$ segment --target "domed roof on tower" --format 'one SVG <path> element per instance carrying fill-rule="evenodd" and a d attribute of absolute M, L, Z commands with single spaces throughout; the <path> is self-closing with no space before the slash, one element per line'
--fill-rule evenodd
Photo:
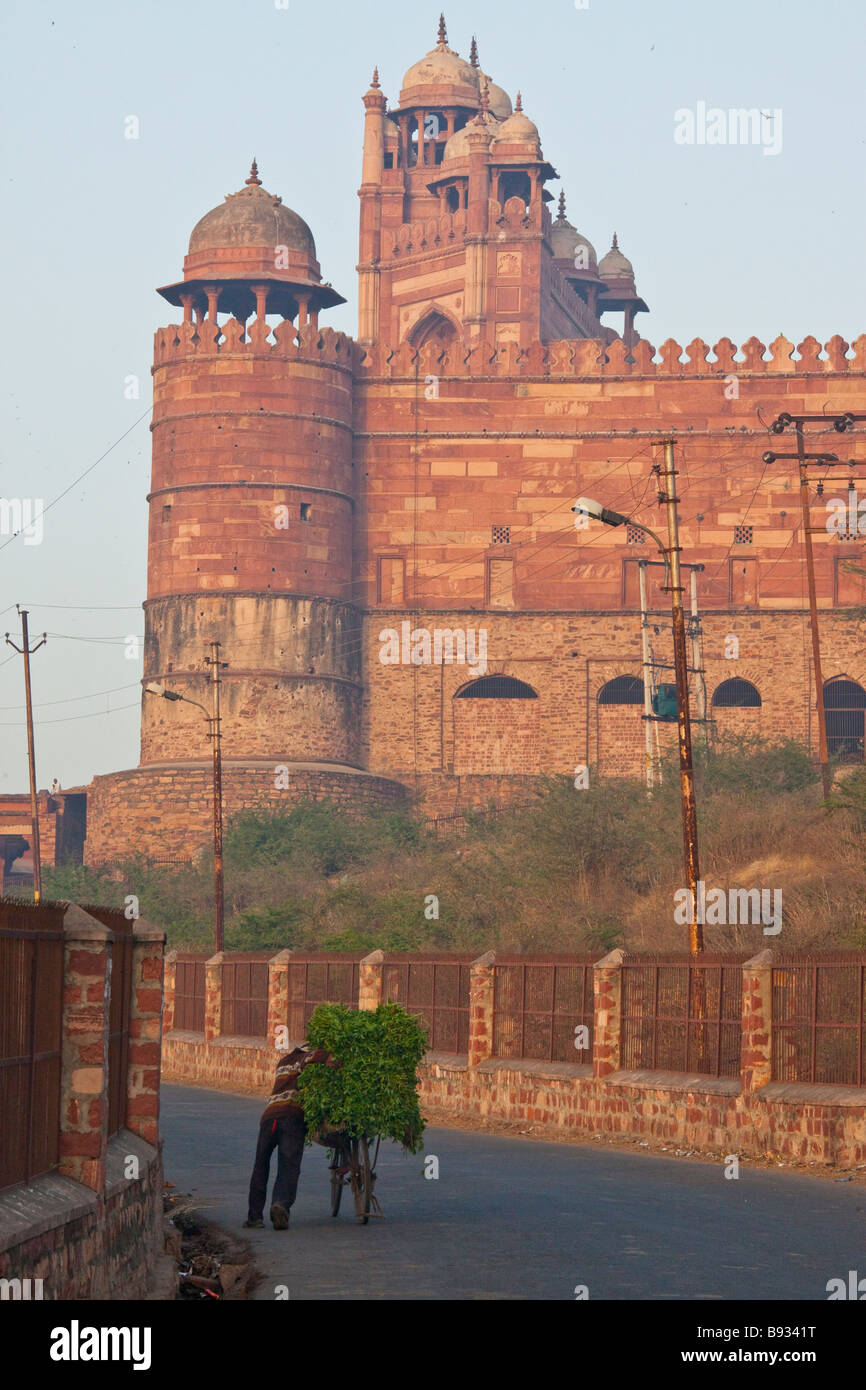
<path fill-rule="evenodd" d="M 518 144 L 527 147 L 538 158 L 541 154 L 540 136 L 537 126 L 523 113 L 522 94 L 518 91 L 514 113 L 501 123 L 496 136 L 497 142 L 505 144 Z"/>
<path fill-rule="evenodd" d="M 615 282 L 630 281 L 632 290 L 634 290 L 634 271 L 632 263 L 619 251 L 617 234 L 614 232 L 611 248 L 598 264 L 598 273 L 602 279 Z"/>
<path fill-rule="evenodd" d="M 262 185 L 254 158 L 249 178 L 238 192 L 226 195 L 224 202 L 203 216 L 195 226 L 190 236 L 189 251 L 191 255 L 206 251 L 219 251 L 231 248 L 262 246 L 274 247 L 283 245 L 316 261 L 315 241 L 308 225 L 297 213 L 282 203 L 282 199 L 266 191 Z"/>
<path fill-rule="evenodd" d="M 175 306 L 192 299 L 198 306 L 204 302 L 207 284 L 220 284 L 220 306 L 228 312 L 248 315 L 255 298 L 255 284 L 267 284 L 267 312 L 294 314 L 300 296 L 314 311 L 346 302 L 343 297 L 322 281 L 313 234 L 304 219 L 263 187 L 254 158 L 249 176 L 240 191 L 226 195 L 224 202 L 203 216 L 192 230 L 181 283 L 160 288 L 159 293 Z"/>
<path fill-rule="evenodd" d="M 583 247 L 586 254 L 580 258 L 582 263 L 579 268 L 587 270 L 594 274 L 598 271 L 597 253 L 589 240 L 574 227 L 566 217 L 566 204 L 564 191 L 560 193 L 558 216 L 553 223 L 549 239 L 554 258 L 558 260 L 569 261 L 573 267 L 577 265 L 577 249 Z"/>
<path fill-rule="evenodd" d="M 480 93 L 479 71 L 448 46 L 445 20 L 443 14 L 440 18 L 437 46 L 406 71 L 399 100 L 400 107 L 409 107 L 433 99 L 437 104 L 450 103 L 461 105 L 477 105 Z"/>

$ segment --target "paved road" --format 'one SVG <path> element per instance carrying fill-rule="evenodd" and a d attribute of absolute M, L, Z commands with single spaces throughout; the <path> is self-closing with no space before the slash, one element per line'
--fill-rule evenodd
<path fill-rule="evenodd" d="M 862 1187 L 743 1167 L 738 1181 L 724 1179 L 722 1163 L 691 1163 L 592 1146 L 562 1145 L 443 1129 L 428 1130 L 426 1152 L 439 1158 L 439 1180 L 425 1180 L 423 1155 L 405 1159 L 397 1146 L 382 1148 L 377 1191 L 387 1216 L 362 1228 L 346 1211 L 331 1219 L 325 1151 L 307 1150 L 290 1232 L 248 1231 L 264 1281 L 253 1297 L 272 1300 L 276 1285 L 286 1285 L 291 1299 L 571 1300 L 577 1285 L 586 1285 L 590 1299 L 690 1300 L 826 1300 L 826 1281 L 856 1268 L 866 1277 L 866 1192 Z M 262 1101 L 211 1091 L 165 1085 L 162 1104 L 166 1178 L 198 1197 L 205 1215 L 235 1231 L 241 1226 Z"/>

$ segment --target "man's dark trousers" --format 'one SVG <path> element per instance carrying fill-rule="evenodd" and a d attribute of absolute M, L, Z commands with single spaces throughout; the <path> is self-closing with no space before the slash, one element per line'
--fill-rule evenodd
<path fill-rule="evenodd" d="M 249 1194 L 249 1221 L 262 1220 L 266 1202 L 271 1158 L 274 1148 L 278 1149 L 277 1173 L 272 1196 L 272 1204 L 279 1204 L 288 1211 L 295 1202 L 306 1132 L 303 1112 L 294 1107 L 288 1107 L 282 1114 L 262 1118 Z"/>

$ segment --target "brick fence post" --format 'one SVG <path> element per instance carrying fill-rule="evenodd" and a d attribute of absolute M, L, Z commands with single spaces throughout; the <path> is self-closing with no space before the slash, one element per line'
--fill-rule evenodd
<path fill-rule="evenodd" d="M 225 953 L 220 952 L 208 959 L 205 966 L 205 999 L 204 1040 L 206 1044 L 219 1037 L 222 1031 L 222 965 Z"/>
<path fill-rule="evenodd" d="M 108 1114 L 108 1044 L 109 1030 L 110 950 L 115 934 L 76 905 L 68 905 L 63 917 L 64 957 L 59 1154 L 59 1173 L 102 1194 L 106 1178 Z"/>
<path fill-rule="evenodd" d="M 380 950 L 376 950 L 361 960 L 359 971 L 359 995 L 358 1004 L 359 1010 L 375 1010 L 382 1003 L 384 953 Z"/>
<path fill-rule="evenodd" d="M 772 1077 L 772 974 L 773 952 L 767 948 L 743 964 L 741 1067 L 741 1089 L 743 1094 L 752 1093 L 768 1083 Z"/>
<path fill-rule="evenodd" d="M 161 1055 L 163 954 L 166 937 L 163 929 L 138 918 L 133 928 L 131 988 L 126 1086 L 126 1128 L 154 1146 L 158 1147 L 159 1095 Z"/>
<path fill-rule="evenodd" d="M 625 952 L 621 949 L 615 949 L 594 965 L 593 1077 L 601 1079 L 620 1069 L 622 1013 L 622 965 Z"/>
<path fill-rule="evenodd" d="M 490 951 L 473 961 L 470 966 L 468 1064 L 469 1068 L 476 1068 L 493 1055 L 494 1018 L 494 979 L 495 953 Z"/>
<path fill-rule="evenodd" d="M 290 949 L 284 949 L 269 960 L 268 965 L 267 1047 L 286 1051 L 288 1042 L 289 991 L 289 976 L 292 953 Z M 279 1029 L 285 1030 L 285 1040 L 278 1040 Z"/>
<path fill-rule="evenodd" d="M 164 1035 L 174 1030 L 177 965 L 178 952 L 173 950 L 164 955 L 163 962 L 163 1014 L 162 1031 Z"/>

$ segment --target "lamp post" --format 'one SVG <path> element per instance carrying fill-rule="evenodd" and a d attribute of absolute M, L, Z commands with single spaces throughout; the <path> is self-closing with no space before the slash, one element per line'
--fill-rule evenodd
<path fill-rule="evenodd" d="M 699 866 L 696 810 L 691 752 L 691 733 L 685 627 L 678 543 L 672 442 L 666 440 L 665 493 L 662 497 L 668 507 L 669 546 L 665 547 L 658 535 L 643 523 L 604 507 L 593 499 L 579 498 L 572 510 L 601 521 L 605 525 L 616 527 L 629 523 L 638 526 L 654 540 L 665 562 L 667 586 L 671 591 L 673 623 L 681 778 L 681 795 L 685 867 L 691 904 L 689 927 L 691 954 L 696 955 L 704 950 L 702 924 L 698 919 L 698 896 Z"/>
<path fill-rule="evenodd" d="M 205 706 L 177 692 L 169 690 L 160 682 L 149 683 L 145 688 L 145 692 L 172 701 L 182 701 L 198 707 L 204 714 L 209 726 L 208 737 L 213 740 L 213 812 L 214 864 L 214 953 L 220 953 L 224 947 L 224 885 L 222 843 L 221 741 L 220 734 L 219 682 L 218 665 L 212 665 L 212 686 L 214 693 L 214 709 L 209 712 Z M 218 644 L 211 645 L 217 648 L 214 659 L 218 662 Z"/>

